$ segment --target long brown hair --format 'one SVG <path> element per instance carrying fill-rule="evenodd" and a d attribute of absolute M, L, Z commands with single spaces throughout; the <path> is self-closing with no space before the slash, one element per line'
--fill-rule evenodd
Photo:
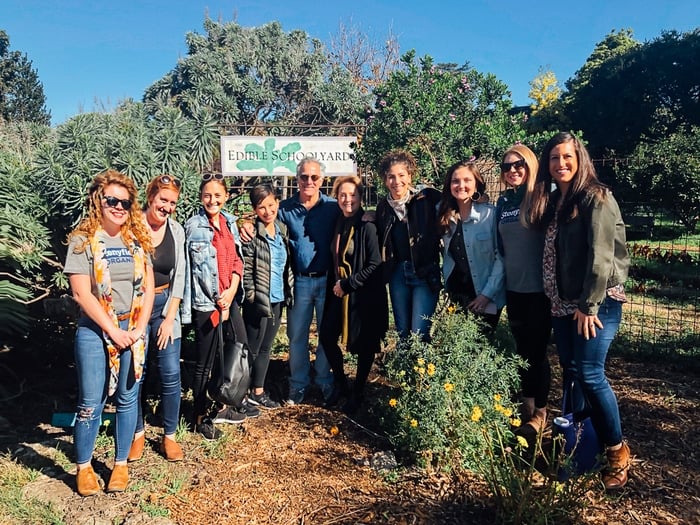
<path fill-rule="evenodd" d="M 582 142 L 574 134 L 567 132 L 560 132 L 551 138 L 544 147 L 539 163 L 539 167 L 535 183 L 529 203 L 529 208 L 527 213 L 528 223 L 540 227 L 546 226 L 552 218 L 555 211 L 555 203 L 551 189 L 554 181 L 549 168 L 549 159 L 552 149 L 562 143 L 571 142 L 575 148 L 578 164 L 578 168 L 561 205 L 558 217 L 559 220 L 570 220 L 578 215 L 578 204 L 584 196 L 589 195 L 596 199 L 601 201 L 605 199 L 607 186 L 600 182 L 589 154 Z"/>
<path fill-rule="evenodd" d="M 124 187 L 127 191 L 132 204 L 128 212 L 127 219 L 120 229 L 120 234 L 127 247 L 133 240 L 137 241 L 146 253 L 153 253 L 151 236 L 146 227 L 146 222 L 141 207 L 138 202 L 138 192 L 132 179 L 116 170 L 110 169 L 97 175 L 90 184 L 85 204 L 84 216 L 78 225 L 68 236 L 69 243 L 76 236 L 83 236 L 87 241 L 75 249 L 78 254 L 83 251 L 88 241 L 102 225 L 103 212 L 102 201 L 106 187 L 113 184 Z"/>
<path fill-rule="evenodd" d="M 438 209 L 438 229 L 441 235 L 448 232 L 450 227 L 450 219 L 455 211 L 459 210 L 457 202 L 451 193 L 451 183 L 454 173 L 461 168 L 467 168 L 474 177 L 476 182 L 476 191 L 483 196 L 485 195 L 486 187 L 485 181 L 476 163 L 472 161 L 461 161 L 452 165 L 448 170 L 443 181 L 442 194 Z"/>

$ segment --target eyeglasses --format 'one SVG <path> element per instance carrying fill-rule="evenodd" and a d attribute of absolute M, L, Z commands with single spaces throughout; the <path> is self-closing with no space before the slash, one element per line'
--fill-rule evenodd
<path fill-rule="evenodd" d="M 158 179 L 159 182 L 164 185 L 173 185 L 177 188 L 180 189 L 181 187 L 181 183 L 177 178 L 167 175 L 161 175 Z"/>
<path fill-rule="evenodd" d="M 314 174 L 314 175 L 301 174 L 297 176 L 302 182 L 308 183 L 310 179 L 311 181 L 316 182 L 320 179 L 321 179 L 321 176 L 319 175 Z"/>
<path fill-rule="evenodd" d="M 107 207 L 112 208 L 117 208 L 117 205 L 121 204 L 122 209 L 125 211 L 129 211 L 132 205 L 132 201 L 127 199 L 119 199 L 113 196 L 103 196 L 102 198 L 104 199 Z"/>
<path fill-rule="evenodd" d="M 500 164 L 500 168 L 502 173 L 508 173 L 513 167 L 517 170 L 526 166 L 525 160 L 521 159 L 513 162 L 504 162 Z"/>
<path fill-rule="evenodd" d="M 224 180 L 224 178 L 223 174 L 219 173 L 204 173 L 202 176 L 202 180 L 205 181 L 216 180 L 220 180 L 218 181 Z"/>

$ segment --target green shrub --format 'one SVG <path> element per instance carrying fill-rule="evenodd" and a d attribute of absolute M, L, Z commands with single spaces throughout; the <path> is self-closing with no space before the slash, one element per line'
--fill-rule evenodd
<path fill-rule="evenodd" d="M 518 424 L 510 394 L 518 388 L 518 368 L 523 361 L 497 350 L 491 342 L 483 335 L 477 322 L 450 306 L 442 305 L 434 316 L 430 343 L 423 342 L 415 334 L 387 357 L 387 373 L 395 388 L 393 396 L 387 401 L 382 410 L 386 430 L 398 450 L 426 467 L 433 467 L 450 471 L 456 468 L 475 469 L 477 460 L 482 457 L 487 443 L 482 429 L 497 426 L 507 429 L 510 424 Z"/>

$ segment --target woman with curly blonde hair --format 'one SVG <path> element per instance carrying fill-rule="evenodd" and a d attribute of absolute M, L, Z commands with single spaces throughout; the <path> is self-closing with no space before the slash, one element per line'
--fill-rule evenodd
<path fill-rule="evenodd" d="M 77 468 L 76 483 L 78 493 L 83 496 L 95 495 L 101 489 L 91 463 L 96 438 L 101 422 L 101 415 L 108 396 L 114 395 L 117 407 L 115 437 L 115 463 L 107 488 L 109 492 L 125 491 L 128 481 L 127 457 L 136 425 L 139 386 L 145 358 L 145 337 L 154 298 L 154 280 L 151 262 L 152 242 L 137 197 L 137 191 L 133 181 L 125 175 L 114 170 L 108 170 L 96 176 L 89 188 L 84 217 L 76 229 L 68 237 L 69 245 L 64 272 L 68 275 L 73 297 L 81 309 L 74 347 L 79 390 L 74 439 Z"/>

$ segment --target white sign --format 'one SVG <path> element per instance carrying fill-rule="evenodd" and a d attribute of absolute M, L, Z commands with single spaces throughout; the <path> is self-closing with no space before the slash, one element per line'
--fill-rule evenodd
<path fill-rule="evenodd" d="M 277 176 L 295 175 L 297 165 L 303 158 L 312 158 L 320 162 L 325 175 L 333 176 L 357 174 L 357 168 L 354 158 L 354 153 L 349 144 L 356 141 L 356 137 L 270 137 L 248 136 L 221 136 L 221 145 L 222 173 L 226 175 Z"/>

